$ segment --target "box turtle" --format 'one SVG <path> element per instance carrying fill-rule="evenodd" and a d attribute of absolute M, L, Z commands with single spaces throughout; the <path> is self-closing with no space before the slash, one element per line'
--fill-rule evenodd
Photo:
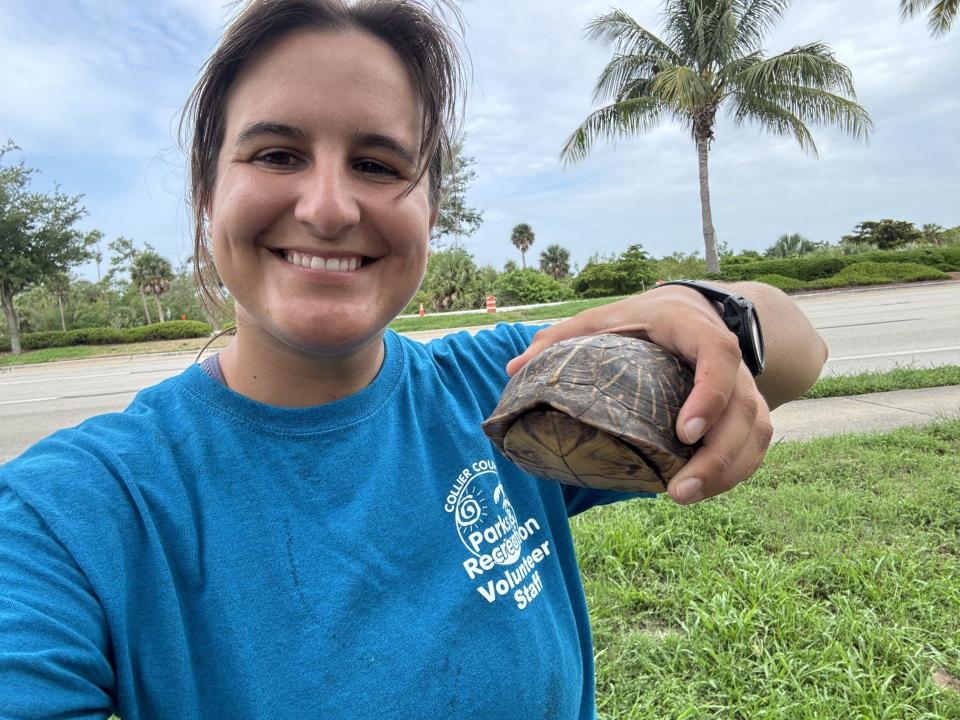
<path fill-rule="evenodd" d="M 534 475 L 585 487 L 631 491 L 664 492 L 669 481 L 697 449 L 680 441 L 674 432 L 679 411 L 693 387 L 693 373 L 680 359 L 653 343 L 612 333 L 564 340 L 540 352 L 509 381 L 496 408 L 483 424 L 483 430 L 508 458 Z"/>

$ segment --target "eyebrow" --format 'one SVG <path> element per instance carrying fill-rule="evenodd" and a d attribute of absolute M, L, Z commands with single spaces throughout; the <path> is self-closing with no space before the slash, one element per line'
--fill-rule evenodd
<path fill-rule="evenodd" d="M 398 156 L 412 168 L 416 168 L 418 164 L 411 152 L 399 141 L 391 136 L 375 133 L 358 133 L 355 137 L 358 143 L 364 146 L 380 148 L 384 149 Z"/>
<path fill-rule="evenodd" d="M 296 127 L 276 122 L 255 122 L 246 127 L 238 136 L 234 145 L 238 147 L 263 136 L 278 136 L 301 141 L 306 139 L 306 133 Z"/>

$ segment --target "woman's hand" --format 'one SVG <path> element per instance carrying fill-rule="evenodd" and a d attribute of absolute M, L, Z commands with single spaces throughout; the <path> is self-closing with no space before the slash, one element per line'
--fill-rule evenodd
<path fill-rule="evenodd" d="M 694 388 L 679 413 L 676 430 L 679 439 L 692 444 L 703 437 L 703 445 L 671 481 L 667 490 L 678 503 L 689 504 L 727 491 L 759 469 L 773 434 L 768 403 L 744 364 L 735 335 L 726 327 L 713 304 L 691 288 L 668 286 L 588 311 L 538 332 L 527 350 L 508 364 L 507 372 L 512 376 L 540 351 L 563 339 L 606 332 L 612 332 L 646 339 L 686 359 L 695 370 Z M 767 383 L 779 404 L 784 386 L 794 389 L 799 384 L 789 369 L 770 367 L 770 358 L 790 358 L 790 348 L 779 347 L 790 334 L 781 332 L 781 325 L 774 322 L 775 332 L 769 333 L 763 316 L 775 317 L 784 302 L 792 307 L 792 314 L 804 317 L 786 295 L 766 293 L 766 286 L 756 293 L 757 285 L 753 283 L 731 287 L 755 302 L 766 337 L 768 364 L 766 374 L 774 378 Z M 796 357 L 796 366 L 805 370 L 804 377 L 811 375 L 809 368 L 820 357 L 810 385 L 816 379 L 826 351 L 809 351 L 810 358 Z M 816 335 L 808 325 L 797 329 L 797 345 L 803 345 L 807 332 Z"/>

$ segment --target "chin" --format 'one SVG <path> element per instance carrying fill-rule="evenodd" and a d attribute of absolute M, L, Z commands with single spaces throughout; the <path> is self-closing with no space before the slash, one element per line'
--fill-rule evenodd
<path fill-rule="evenodd" d="M 378 327 L 373 323 L 359 323 L 355 320 L 346 322 L 327 318 L 313 322 L 299 322 L 295 324 L 285 324 L 271 329 L 271 334 L 285 345 L 295 350 L 306 354 L 319 356 L 340 354 L 358 350 L 381 338 L 386 327 Z"/>

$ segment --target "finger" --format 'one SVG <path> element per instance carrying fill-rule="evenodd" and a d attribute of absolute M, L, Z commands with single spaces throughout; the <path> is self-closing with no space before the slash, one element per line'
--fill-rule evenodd
<path fill-rule="evenodd" d="M 671 496 L 681 504 L 688 504 L 712 497 L 727 491 L 753 474 L 761 465 L 772 436 L 772 427 L 766 406 L 760 394 L 754 391 L 752 398 L 738 398 L 712 431 L 708 432 L 701 447 L 679 473 L 672 480 L 668 488 Z"/>
<path fill-rule="evenodd" d="M 681 353 L 695 364 L 694 386 L 678 415 L 676 429 L 678 436 L 686 443 L 693 444 L 715 425 L 726 410 L 742 372 L 747 372 L 741 361 L 741 353 L 737 342 L 734 337 L 726 328 L 720 329 L 713 326 L 704 326 L 700 332 L 690 332 L 680 344 Z M 749 382 L 753 385 L 752 377 Z"/>

